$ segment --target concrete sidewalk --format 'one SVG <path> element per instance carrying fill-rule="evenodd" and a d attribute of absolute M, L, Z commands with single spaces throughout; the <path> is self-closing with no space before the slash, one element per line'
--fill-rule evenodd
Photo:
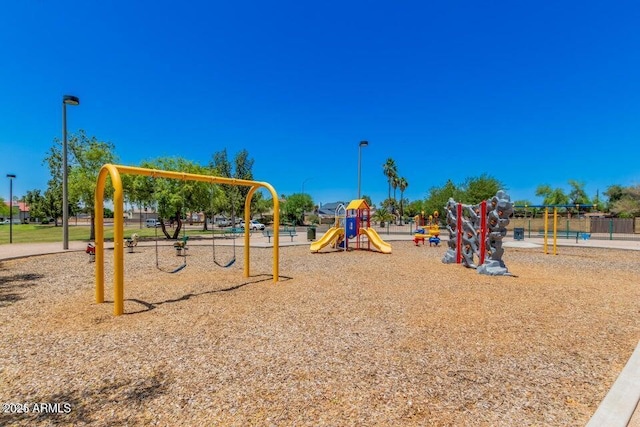
<path fill-rule="evenodd" d="M 54 242 L 52 243 L 26 243 L 0 244 L 0 260 L 67 252 L 62 249 L 62 242 Z M 603 240 L 595 239 L 581 240 L 557 238 L 557 248 L 569 246 L 634 250 L 640 251 L 640 241 L 616 240 Z M 544 239 L 539 237 L 526 238 L 517 242 L 511 237 L 505 237 L 504 242 L 504 247 L 537 248 L 542 250 Z M 307 241 L 306 228 L 297 232 L 293 239 L 287 235 L 280 236 L 280 247 L 303 245 L 310 245 L 311 241 Z M 263 236 L 261 232 L 252 232 L 250 242 L 251 247 L 257 247 L 264 248 L 273 247 L 273 238 L 269 239 Z M 389 242 L 398 241 L 413 241 L 413 234 L 405 233 L 396 233 L 386 234 L 383 229 L 378 233 L 382 239 Z M 85 251 L 88 242 L 78 241 L 69 241 L 69 251 Z M 193 237 L 189 240 L 189 245 L 204 245 L 211 244 L 210 236 L 200 239 Z M 233 245 L 235 239 L 216 237 L 215 245 Z M 141 240 L 139 246 L 155 246 L 155 240 Z M 242 237 L 236 237 L 235 246 L 242 246 L 244 242 Z M 441 234 L 442 244 L 446 245 L 449 237 L 445 234 Z M 553 239 L 548 239 L 548 251 L 553 251 Z M 113 248 L 113 243 L 107 242 L 104 247 Z M 316 235 L 316 241 L 322 236 L 321 232 Z M 560 248 L 557 254 L 561 254 Z"/>

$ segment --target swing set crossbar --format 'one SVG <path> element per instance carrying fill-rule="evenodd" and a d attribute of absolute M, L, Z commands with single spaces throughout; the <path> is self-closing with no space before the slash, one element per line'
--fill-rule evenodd
<path fill-rule="evenodd" d="M 113 271 L 114 303 L 114 315 L 118 316 L 124 314 L 124 201 L 121 174 L 146 176 L 156 178 L 164 178 L 236 186 L 245 186 L 250 187 L 245 200 L 244 215 L 245 222 L 244 251 L 244 277 L 250 277 L 250 235 L 249 231 L 250 215 L 250 205 L 253 195 L 258 189 L 263 188 L 270 192 L 273 200 L 274 222 L 279 224 L 279 201 L 277 192 L 271 184 L 264 182 L 248 180 L 161 170 L 110 164 L 105 164 L 100 170 L 97 180 L 95 196 L 95 249 L 96 259 L 95 282 L 95 295 L 96 303 L 104 303 L 104 195 L 107 177 L 110 177 L 113 188 L 114 224 L 114 267 Z M 279 282 L 279 234 L 275 232 L 273 251 L 273 282 Z"/>

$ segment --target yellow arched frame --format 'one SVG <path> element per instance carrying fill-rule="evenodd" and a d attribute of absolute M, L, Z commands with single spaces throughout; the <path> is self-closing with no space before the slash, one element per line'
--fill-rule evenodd
<path fill-rule="evenodd" d="M 146 176 L 240 186 L 249 186 L 250 188 L 245 200 L 244 217 L 245 224 L 244 243 L 244 277 L 250 277 L 250 238 L 249 234 L 250 212 L 250 203 L 255 191 L 262 187 L 268 190 L 273 197 L 274 224 L 279 224 L 279 202 L 277 193 L 270 183 L 247 180 L 150 169 L 109 164 L 104 164 L 98 175 L 95 197 L 95 259 L 96 263 L 95 278 L 96 287 L 95 292 L 96 303 L 104 303 L 104 194 L 107 175 L 110 177 L 114 190 L 113 198 L 114 212 L 114 316 L 123 315 L 124 309 L 124 215 L 123 192 L 121 174 L 141 175 Z M 279 278 L 279 231 L 277 225 L 274 229 L 273 242 L 273 281 L 277 282 Z"/>

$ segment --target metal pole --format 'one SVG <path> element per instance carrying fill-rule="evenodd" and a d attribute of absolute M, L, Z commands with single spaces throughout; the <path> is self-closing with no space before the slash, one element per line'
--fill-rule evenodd
<path fill-rule="evenodd" d="M 13 179 L 17 176 L 13 174 L 7 174 L 8 179 L 9 177 L 10 183 L 10 193 L 9 204 L 10 208 L 9 219 L 10 219 L 9 226 L 10 233 L 9 237 L 10 237 L 9 243 L 12 243 L 12 236 L 13 214 L 13 202 L 12 185 Z"/>
<path fill-rule="evenodd" d="M 553 215 L 553 244 L 553 254 L 557 256 L 557 233 L 558 213 L 558 208 L 554 206 Z"/>
<path fill-rule="evenodd" d="M 480 258 L 479 263 L 480 265 L 484 264 L 486 255 L 486 248 L 487 226 L 487 200 L 481 202 L 481 209 L 480 213 L 481 217 L 480 242 Z"/>
<path fill-rule="evenodd" d="M 358 187 L 357 198 L 360 199 L 361 197 L 361 148 L 364 146 L 368 146 L 368 141 L 364 140 L 360 141 L 359 145 L 358 166 Z"/>
<path fill-rule="evenodd" d="M 12 243 L 12 235 L 13 215 L 13 207 L 12 188 L 12 179 L 10 179 L 10 222 L 9 226 L 10 232 L 10 243 Z"/>
<path fill-rule="evenodd" d="M 63 160 L 62 158 L 63 166 L 63 249 L 66 250 L 69 248 L 68 239 L 69 241 L 68 232 L 69 221 L 68 212 L 68 163 L 67 140 L 66 108 L 66 104 L 75 105 L 79 105 L 79 98 L 72 95 L 63 95 L 63 102 Z"/>
<path fill-rule="evenodd" d="M 613 223 L 613 219 L 610 219 L 609 224 L 609 240 L 613 240 L 613 228 L 614 230 Z"/>
<path fill-rule="evenodd" d="M 544 214 L 544 231 L 543 242 L 544 254 L 548 254 L 548 223 L 549 211 L 548 207 L 545 207 Z"/>
<path fill-rule="evenodd" d="M 63 173 L 63 207 L 62 205 L 63 213 L 63 250 L 69 250 L 68 235 L 68 176 L 67 155 L 68 157 L 67 148 L 67 135 L 66 112 L 66 103 L 63 101 L 63 155 L 62 163 Z"/>
<path fill-rule="evenodd" d="M 358 186 L 357 199 L 361 199 L 361 152 L 362 144 L 359 145 L 358 165 Z"/>
<path fill-rule="evenodd" d="M 461 249 L 462 241 L 462 204 L 457 202 L 457 207 L 456 216 L 457 214 L 456 223 L 456 263 L 460 265 L 462 258 Z"/>

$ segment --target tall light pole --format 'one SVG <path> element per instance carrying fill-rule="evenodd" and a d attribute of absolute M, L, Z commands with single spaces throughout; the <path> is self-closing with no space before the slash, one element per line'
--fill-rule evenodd
<path fill-rule="evenodd" d="M 365 147 L 369 145 L 368 141 L 364 140 L 359 142 L 359 146 L 358 167 L 358 197 L 356 198 L 360 199 L 361 197 L 361 151 L 362 147 Z"/>
<path fill-rule="evenodd" d="M 9 203 L 10 209 L 9 220 L 10 218 L 9 227 L 9 232 L 10 230 L 9 239 L 9 243 L 12 243 L 12 236 L 13 214 L 13 204 L 12 183 L 14 178 L 15 180 L 16 176 L 15 174 L 7 174 L 6 177 L 9 178 L 10 182 L 10 192 Z"/>
<path fill-rule="evenodd" d="M 67 160 L 68 156 L 67 147 L 67 136 L 66 113 L 66 106 L 69 105 L 77 106 L 80 102 L 78 97 L 70 95 L 63 95 L 63 157 L 62 161 L 63 175 L 63 250 L 69 250 L 68 223 L 69 219 L 68 214 L 68 171 Z"/>

